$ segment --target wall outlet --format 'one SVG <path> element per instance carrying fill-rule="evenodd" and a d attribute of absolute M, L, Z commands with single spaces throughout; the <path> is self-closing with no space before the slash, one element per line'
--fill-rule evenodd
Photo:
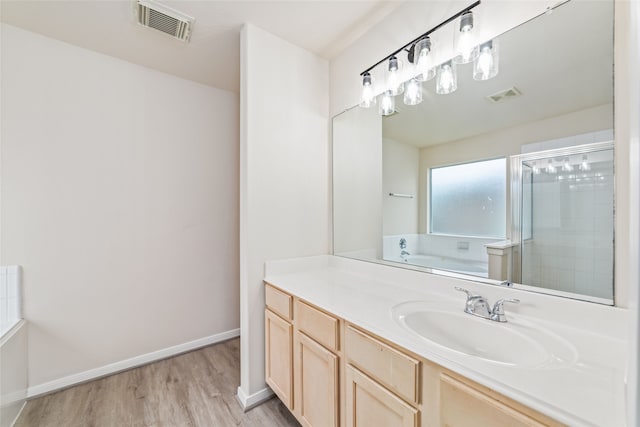
<path fill-rule="evenodd" d="M 457 244 L 457 249 L 460 250 L 469 250 L 469 242 L 467 241 L 458 241 Z"/>

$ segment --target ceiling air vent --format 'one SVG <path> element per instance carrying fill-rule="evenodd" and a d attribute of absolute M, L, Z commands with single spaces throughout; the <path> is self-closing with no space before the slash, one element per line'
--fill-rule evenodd
<path fill-rule="evenodd" d="M 515 86 L 512 87 L 493 94 L 486 97 L 490 102 L 494 103 L 498 103 L 523 95 Z"/>
<path fill-rule="evenodd" d="M 191 28 L 194 21 L 194 18 L 177 11 L 169 7 L 150 0 L 137 0 L 137 17 L 138 23 L 146 27 L 152 28 L 162 32 L 182 41 L 188 42 L 191 34 Z"/>

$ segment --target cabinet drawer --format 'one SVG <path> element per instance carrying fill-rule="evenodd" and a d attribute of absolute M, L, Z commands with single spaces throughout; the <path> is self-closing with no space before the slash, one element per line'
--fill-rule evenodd
<path fill-rule="evenodd" d="M 288 320 L 292 320 L 292 297 L 289 295 L 273 287 L 267 283 L 265 283 L 265 304 L 269 309 Z"/>
<path fill-rule="evenodd" d="M 339 320 L 303 302 L 296 300 L 296 324 L 298 329 L 314 339 L 327 348 L 336 351 L 339 349 Z"/>
<path fill-rule="evenodd" d="M 440 424 L 444 426 L 469 427 L 484 426 L 507 427 L 558 427 L 563 425 L 526 407 L 503 397 L 493 397 L 477 388 L 477 385 L 462 379 L 455 378 L 445 373 L 440 373 Z"/>
<path fill-rule="evenodd" d="M 420 362 L 413 358 L 394 349 L 386 344 L 347 325 L 345 336 L 345 348 L 347 360 L 349 362 L 381 383 L 409 402 L 419 403 L 419 377 Z"/>

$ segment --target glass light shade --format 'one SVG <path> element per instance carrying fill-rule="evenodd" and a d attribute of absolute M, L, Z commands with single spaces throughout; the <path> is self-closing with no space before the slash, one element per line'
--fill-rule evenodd
<path fill-rule="evenodd" d="M 462 14 L 456 23 L 454 39 L 455 53 L 454 62 L 458 64 L 464 64 L 472 62 L 478 56 L 479 50 L 476 44 L 476 36 L 474 30 L 474 17 L 473 12 L 469 11 Z"/>
<path fill-rule="evenodd" d="M 441 94 L 448 94 L 453 92 L 457 90 L 457 79 L 455 63 L 449 61 L 440 65 L 437 70 L 436 89 L 436 93 Z"/>
<path fill-rule="evenodd" d="M 435 77 L 436 73 L 435 67 L 432 61 L 430 53 L 431 51 L 431 41 L 429 37 L 425 37 L 416 43 L 414 49 L 414 61 L 416 69 L 416 79 L 420 81 L 428 81 Z"/>
<path fill-rule="evenodd" d="M 369 73 L 365 73 L 363 76 L 362 88 L 360 104 L 359 105 L 364 108 L 368 108 L 371 106 L 376 104 L 376 98 L 374 92 L 373 93 L 372 81 L 371 77 Z"/>
<path fill-rule="evenodd" d="M 499 51 L 498 40 L 494 39 L 479 46 L 479 56 L 474 60 L 473 75 L 474 80 L 482 81 L 490 79 L 494 77 L 498 74 L 499 66 Z"/>
<path fill-rule="evenodd" d="M 421 103 L 423 99 L 422 94 L 422 84 L 416 79 L 418 78 L 413 78 L 406 83 L 404 94 L 404 104 L 413 106 Z"/>
<path fill-rule="evenodd" d="M 573 170 L 573 166 L 570 163 L 570 162 L 569 158 L 565 158 L 563 162 L 562 170 L 568 172 L 572 171 Z"/>
<path fill-rule="evenodd" d="M 395 99 L 393 94 L 389 89 L 381 95 L 381 99 L 379 105 L 379 113 L 384 116 L 389 116 L 395 112 Z"/>
<path fill-rule="evenodd" d="M 386 88 L 391 91 L 393 95 L 397 95 L 403 93 L 404 89 L 404 83 L 402 79 L 402 62 L 394 56 L 389 58 L 389 63 L 386 75 Z"/>
<path fill-rule="evenodd" d="M 548 165 L 546 169 L 547 173 L 551 174 L 555 174 L 556 172 L 556 168 L 553 166 L 551 158 L 549 161 L 548 159 Z"/>

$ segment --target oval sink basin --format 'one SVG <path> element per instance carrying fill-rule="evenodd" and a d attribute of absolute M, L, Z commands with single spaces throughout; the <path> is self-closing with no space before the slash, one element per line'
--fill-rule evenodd
<path fill-rule="evenodd" d="M 415 301 L 400 304 L 392 308 L 392 315 L 399 324 L 426 340 L 451 350 L 495 363 L 527 367 L 547 365 L 551 367 L 573 363 L 577 357 L 575 349 L 570 343 L 558 336 L 529 322 L 524 321 L 512 315 L 507 323 L 495 322 L 465 313 L 462 309 L 424 301 Z"/>

